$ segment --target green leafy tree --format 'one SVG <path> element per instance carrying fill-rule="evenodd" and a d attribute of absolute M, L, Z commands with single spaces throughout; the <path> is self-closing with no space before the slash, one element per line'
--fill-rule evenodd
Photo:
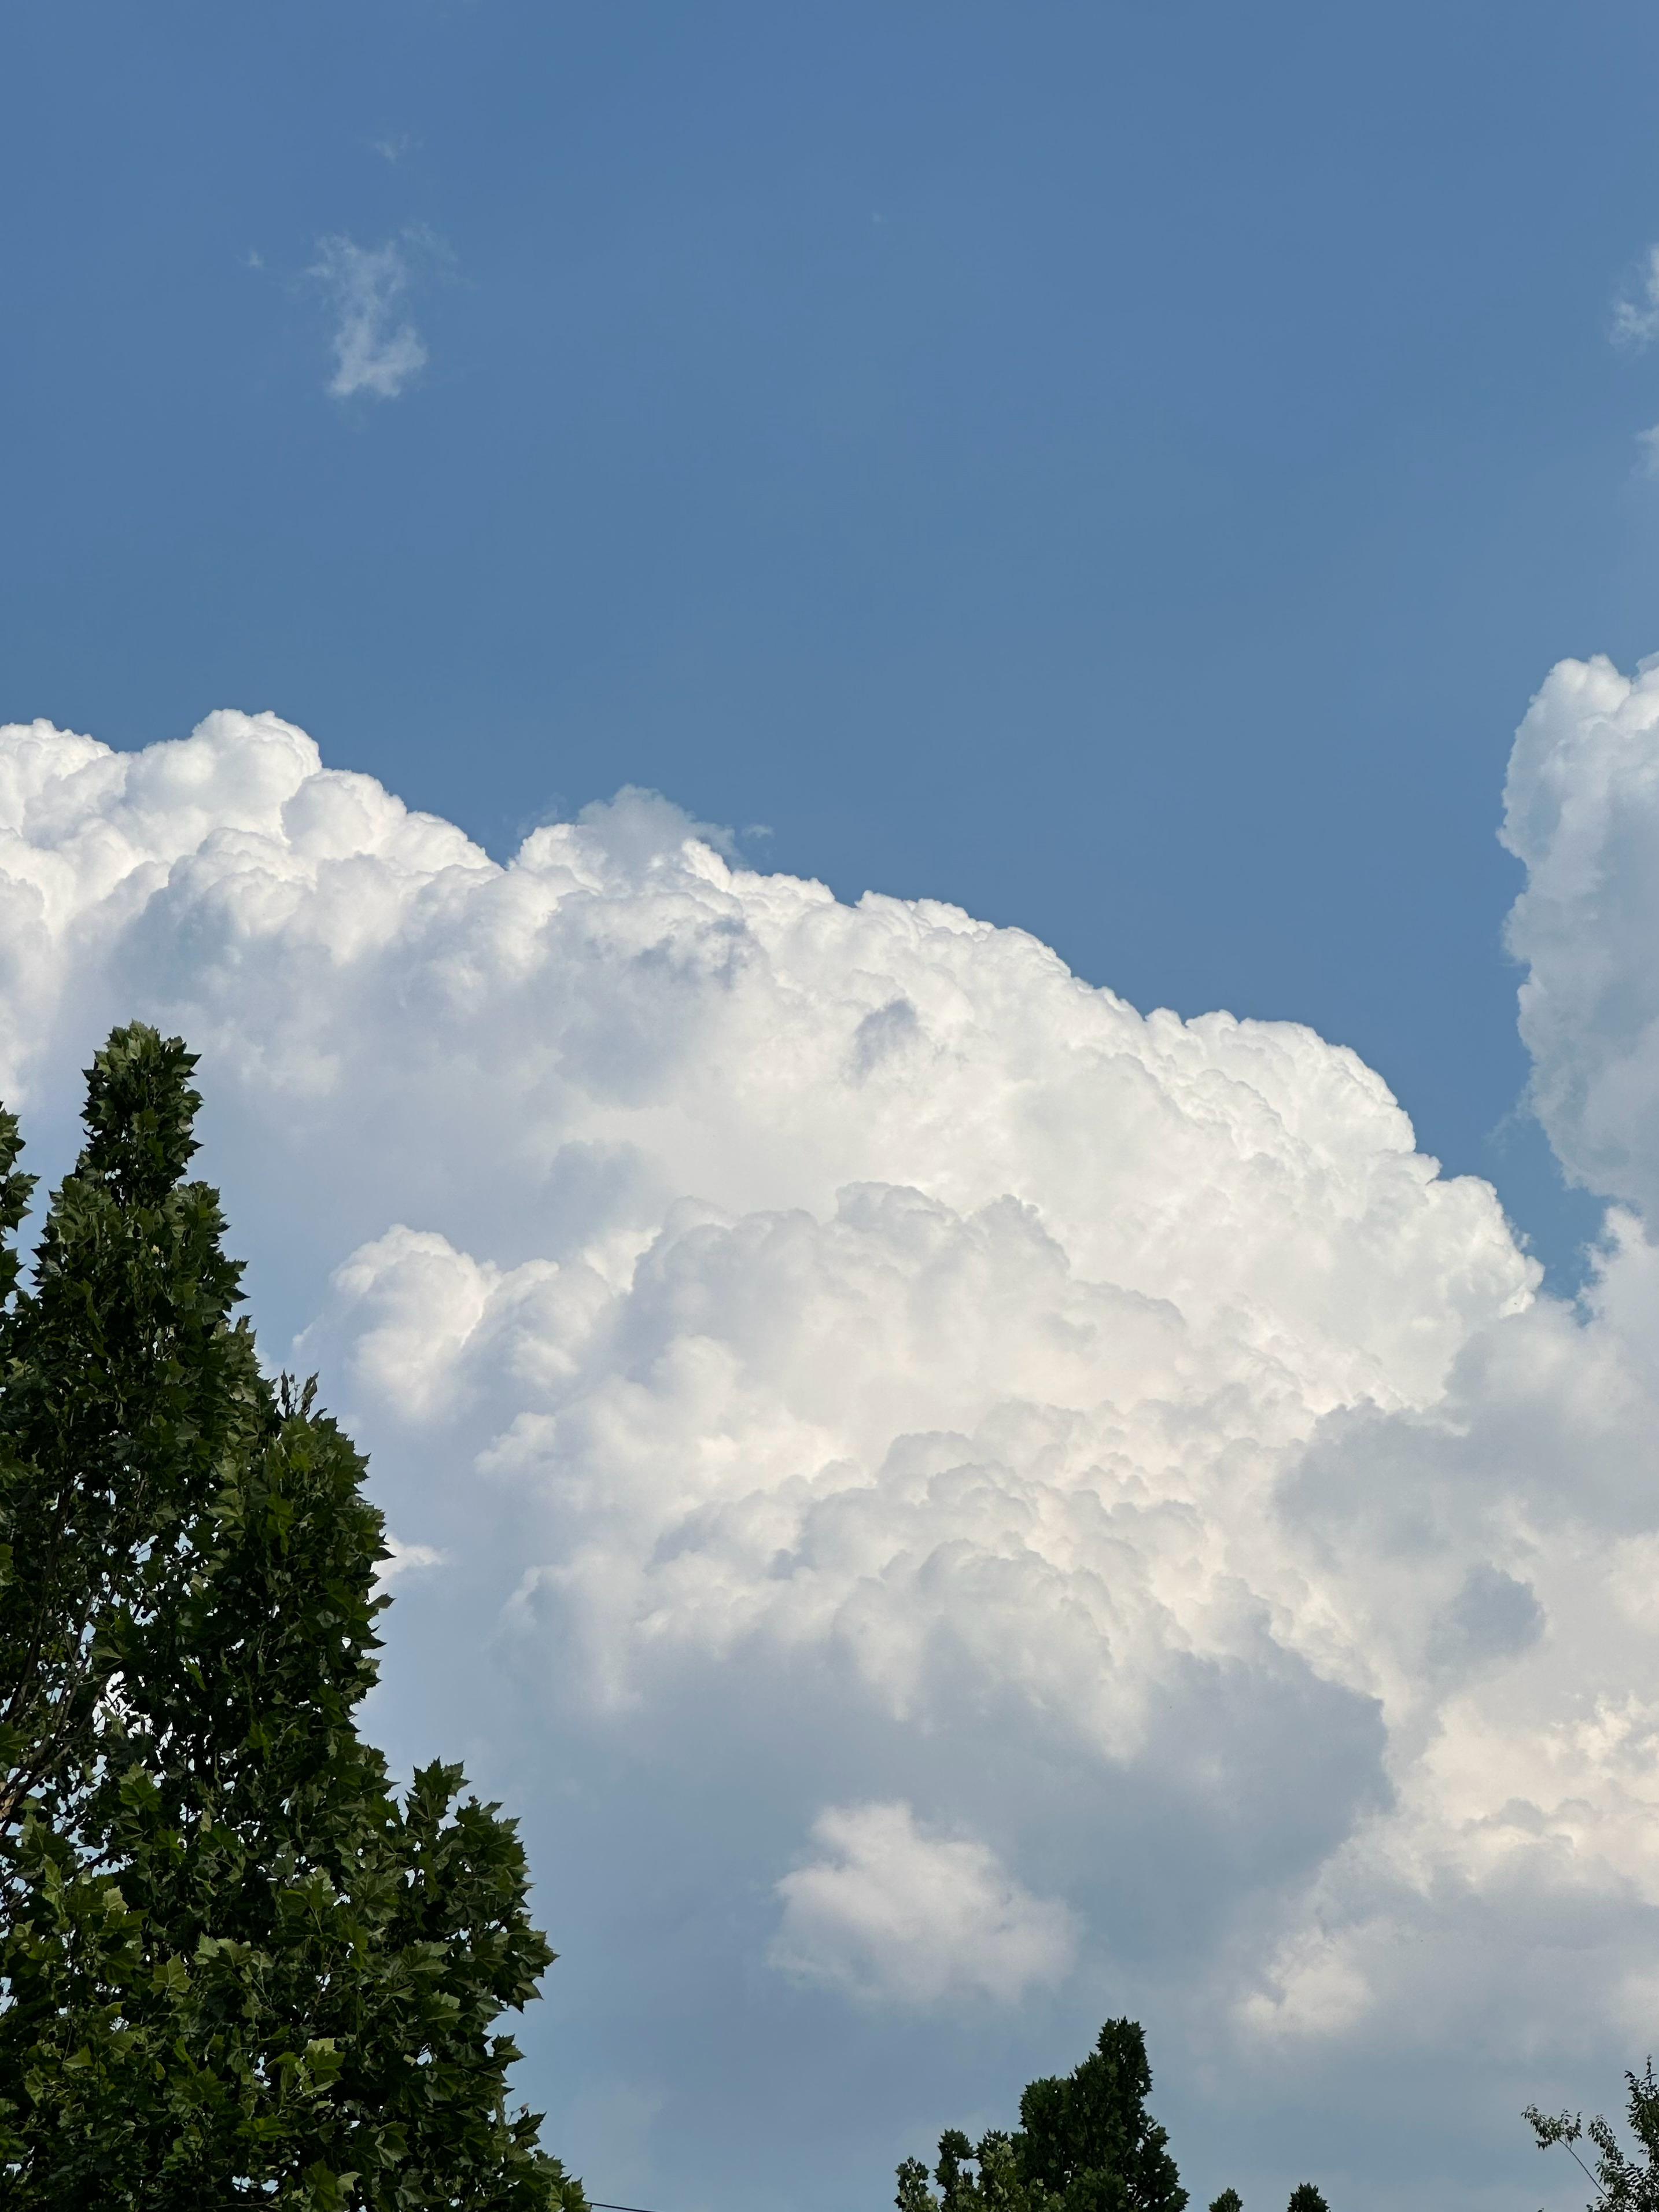
<path fill-rule="evenodd" d="M 1020 2101 L 1021 2128 L 1012 2134 L 989 2131 L 974 2146 L 960 2130 L 948 2130 L 940 2137 L 935 2194 L 923 2161 L 909 2159 L 898 2167 L 898 2212 L 967 2212 L 980 2206 L 992 2212 L 1182 2212 L 1188 2200 L 1167 2146 L 1167 2133 L 1145 2110 L 1152 2079 L 1139 2024 L 1122 2018 L 1103 2025 L 1094 2051 L 1068 2076 L 1043 2078 L 1028 2084 Z"/>
<path fill-rule="evenodd" d="M 1229 2186 L 1210 2204 L 1209 2212 L 1243 2212 L 1243 2201 L 1237 2191 Z"/>
<path fill-rule="evenodd" d="M 215 1193 L 185 1179 L 198 1101 L 184 1046 L 137 1025 L 115 1032 L 88 1075 L 85 1149 L 53 1200 L 27 1286 L 8 1243 L 0 1268 L 0 2197 L 18 2212 L 218 2212 L 255 2203 L 310 2212 L 580 2212 L 581 2190 L 538 2145 L 538 2115 L 507 2112 L 505 2076 L 519 2052 L 495 2024 L 532 1996 L 552 1953 L 528 1921 L 526 1862 L 513 1822 L 465 1794 L 459 1768 L 433 1764 L 396 1796 L 380 1753 L 357 1737 L 354 1713 L 374 1680 L 382 1520 L 362 1493 L 364 1462 L 306 1389 L 270 1385 L 258 1368 Z M 14 1119 L 0 1115 L 0 1231 L 14 1237 L 29 1200 Z"/>
<path fill-rule="evenodd" d="M 1330 2212 L 1327 2201 L 1320 2191 L 1311 2183 L 1303 2183 L 1292 2191 L 1286 2212 Z"/>
<path fill-rule="evenodd" d="M 1530 2106 L 1522 2115 L 1531 2124 L 1539 2148 L 1565 2146 L 1598 2189 L 1595 2212 L 1659 2212 L 1659 2087 L 1650 2057 L 1641 2075 L 1626 2073 L 1628 2124 L 1638 2146 L 1638 2158 L 1628 2157 L 1609 2123 L 1599 2115 L 1585 2128 L 1580 2115 L 1564 2112 L 1552 2117 Z M 1587 2135 L 1596 2153 L 1595 2168 L 1588 2167 L 1573 2146 Z"/>

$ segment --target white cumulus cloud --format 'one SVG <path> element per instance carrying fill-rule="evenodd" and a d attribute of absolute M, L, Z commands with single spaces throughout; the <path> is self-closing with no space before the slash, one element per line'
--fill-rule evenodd
<path fill-rule="evenodd" d="M 441 1729 L 528 1806 L 532 1855 L 577 1851 L 595 1897 L 618 1883 L 617 1985 L 653 1991 L 617 2029 L 618 2078 L 640 2087 L 639 2026 L 735 1948 L 756 1978 L 709 2029 L 735 2085 L 784 2063 L 800 1982 L 907 2005 L 1139 2011 L 1164 2039 L 1308 2112 L 1360 2108 L 1380 2068 L 1416 2069 L 1423 2145 L 1510 2117 L 1571 2067 L 1626 2063 L 1659 1976 L 1659 1044 L 1651 956 L 1659 832 L 1659 678 L 1591 663 L 1554 672 L 1516 744 L 1505 835 L 1529 872 L 1511 923 L 1540 1115 L 1570 1170 L 1620 1203 L 1583 1304 L 1547 1299 L 1487 1185 L 1441 1176 L 1379 1076 L 1302 1026 L 1135 1011 L 1029 938 L 932 901 L 839 902 L 820 884 L 744 868 L 664 800 L 635 792 L 530 836 L 505 866 L 365 777 L 325 769 L 309 738 L 272 715 L 213 714 L 187 739 L 125 755 L 42 724 L 0 731 L 0 1091 L 60 1163 L 87 1053 L 111 1021 L 142 1012 L 202 1050 L 207 1136 L 273 1358 L 289 1351 L 368 1447 L 402 1548 L 392 1674 L 378 1724 L 424 1750 Z M 616 1838 L 637 1831 L 697 1868 L 668 1943 L 647 1936 Z"/>
<path fill-rule="evenodd" d="M 1528 867 L 1528 884 L 1510 916 L 1509 946 L 1528 969 L 1521 993 L 1521 1030 L 1534 1059 L 1533 1093 L 1553 1146 L 1571 1175 L 1595 1192 L 1627 1202 L 1659 1226 L 1659 661 L 1644 661 L 1631 679 L 1601 657 L 1559 664 L 1535 698 L 1516 738 L 1505 792 L 1504 842 Z"/>
<path fill-rule="evenodd" d="M 318 240 L 316 260 L 308 272 L 325 289 L 336 318 L 331 343 L 336 366 L 327 388 L 332 396 L 344 399 L 362 392 L 379 398 L 395 398 L 426 363 L 428 352 L 417 330 L 400 310 L 411 280 L 406 240 L 392 240 L 378 248 L 362 248 L 344 234 L 331 234 Z"/>
<path fill-rule="evenodd" d="M 911 1806 L 900 1802 L 827 1808 L 813 1824 L 812 1838 L 823 1855 L 788 1874 L 776 1885 L 784 1909 L 769 1954 L 772 1962 L 790 1974 L 843 1991 L 860 2001 L 927 2008 L 950 2000 L 988 1998 L 1000 2005 L 1018 2002 L 1031 1987 L 1060 1981 L 1073 1962 L 1073 1917 L 1061 1903 L 1033 1896 L 1009 1875 L 989 1845 L 969 1837 L 930 1835 L 917 1825 Z"/>

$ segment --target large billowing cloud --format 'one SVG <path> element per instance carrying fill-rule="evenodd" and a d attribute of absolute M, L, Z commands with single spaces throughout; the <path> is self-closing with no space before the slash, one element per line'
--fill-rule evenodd
<path fill-rule="evenodd" d="M 749 2193 L 788 2063 L 841 2082 L 821 2191 L 883 2195 L 883 2162 L 1076 2051 L 1106 2010 L 1139 2009 L 1219 2174 L 1277 2176 L 1279 2151 L 1227 2117 L 1243 2094 L 1275 2112 L 1293 2179 L 1318 2151 L 1352 2203 L 1475 2203 L 1518 2101 L 1636 2054 L 1659 1986 L 1656 1267 L 1641 1221 L 1659 1217 L 1659 1012 L 1648 951 L 1659 801 L 1659 680 L 1567 665 L 1554 673 L 1516 743 L 1507 835 L 1531 873 L 1512 923 L 1541 1115 L 1569 1169 L 1624 1203 L 1584 1309 L 1545 1300 L 1487 1186 L 1441 1178 L 1379 1078 L 1304 1028 L 1139 1012 L 1077 980 L 1036 940 L 930 902 L 837 902 L 820 885 L 744 871 L 664 801 L 636 793 L 532 836 L 505 868 L 269 716 L 214 715 L 188 741 L 125 756 L 40 725 L 0 732 L 0 1076 L 61 1156 L 76 1069 L 108 1021 L 143 1011 L 203 1050 L 211 1143 L 274 1357 L 289 1337 L 368 1443 L 402 1546 L 387 1733 L 421 1749 L 440 1723 L 529 1809 L 532 1850 L 595 1899 L 594 1968 L 548 1904 L 588 2000 L 589 2107 L 656 2112 L 680 2152 L 629 2167 L 671 2212 Z M 1411 2142 L 1363 2133 L 1381 2081 L 1423 2101 Z M 696 2013 L 709 2068 L 640 2025 Z M 889 2053 L 849 2134 L 842 2074 Z"/>

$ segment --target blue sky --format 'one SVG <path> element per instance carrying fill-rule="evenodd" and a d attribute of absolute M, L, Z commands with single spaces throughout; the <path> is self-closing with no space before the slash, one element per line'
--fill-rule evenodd
<path fill-rule="evenodd" d="M 1647 1202 L 1561 1104 L 1548 1140 L 1522 1107 L 1529 1066 L 1502 927 L 1526 875 L 1495 837 L 1514 732 L 1553 663 L 1659 651 L 1659 491 L 1640 434 L 1659 421 L 1659 349 L 1616 339 L 1618 302 L 1643 307 L 1659 214 L 1659 18 L 1636 4 L 1118 5 L 396 3 L 127 9 L 63 3 L 0 27 L 7 341 L 0 354 L 0 721 L 44 718 L 128 751 L 184 737 L 211 708 L 269 709 L 505 861 L 526 836 L 633 785 L 661 792 L 757 869 L 955 906 L 1030 933 L 1136 1006 L 1301 1021 L 1380 1071 L 1448 1173 L 1481 1175 L 1567 1290 L 1601 1209 L 1564 1184 L 1558 1152 L 1604 1196 Z M 566 1536 L 501 1508 L 501 1549 L 471 1559 L 448 1477 L 399 1426 L 366 1313 L 400 1267 L 514 1269 L 551 1251 L 459 1169 L 385 1170 L 291 1224 L 255 1143 L 353 1142 L 371 1108 L 278 1128 L 252 1088 L 225 1046 L 221 1173 L 283 1334 L 334 1315 L 342 1404 L 386 1468 L 416 1468 L 393 1524 L 462 1565 L 406 1586 L 383 1726 L 412 1757 L 447 1728 L 489 1784 L 527 1804 L 572 1991 L 532 2031 L 533 2087 L 597 2191 L 678 2212 L 776 2201 L 766 2176 L 811 2163 L 799 2201 L 886 2201 L 892 2157 L 1063 2060 L 1119 1995 L 1152 2012 L 1248 1899 L 1300 1878 L 1395 1787 L 1353 1668 L 1239 1647 L 1206 1692 L 1158 1682 L 1194 1746 L 1226 1742 L 1243 1811 L 1206 1826 L 1189 1775 L 1049 1762 L 973 1690 L 932 1738 L 803 1668 L 798 1714 L 708 1652 L 630 1718 L 546 1717 L 514 1640 L 505 1571 Z M 836 1966 L 787 1989 L 768 1966 L 781 1870 L 823 1851 L 823 1807 L 915 1802 L 922 1856 L 973 1811 L 957 1753 L 1032 1809 L 987 1832 L 1039 1927 L 1055 1897 L 1114 1960 L 978 2029 L 836 1994 Z M 1456 2024 L 1240 2088 L 1171 1996 L 1159 2093 L 1197 2187 L 1317 2160 L 1370 2180 L 1353 2212 L 1426 2200 L 1396 2141 L 1399 2105 L 1437 2094 Z M 1476 2212 L 1516 2103 L 1510 2076 L 1462 2141 L 1451 2087 L 1422 2124 L 1430 2169 Z M 696 1171 L 733 1217 L 831 1209 L 816 1164 L 727 1179 L 685 1139 Z M 1524 2092 L 1591 2105 L 1635 2049 L 1590 2029 L 1541 2058 Z M 222 1043 L 238 1019 L 158 934 L 155 970 L 109 969 Z M 882 1052 L 945 998 L 948 946 L 867 1014 Z M 1429 1280 L 1365 1248 L 1397 1309 L 1440 1329 L 1462 1257 Z M 927 1181 L 915 1154 L 823 1138 L 849 1182 Z M 662 844 L 664 815 L 624 807 L 591 832 L 618 870 Z M 67 1027 L 42 1048 L 38 1110 L 58 1115 L 88 1041 Z M 511 1428 L 461 1408 L 440 1442 L 493 1465 Z M 1017 986 L 981 980 L 986 1035 L 1042 979 L 995 939 Z M 1343 1464 L 1391 1470 L 1407 1382 Z M 1569 1007 L 1583 978 L 1540 922 L 1527 954 Z M 1495 1313 L 1509 1263 L 1474 1216 L 1460 1230 Z M 1456 1610 L 1531 1571 L 1509 1553 L 1448 1586 Z M 1583 1066 L 1544 1024 L 1528 1042 L 1570 1103 Z M 1319 1418 L 1364 1392 L 1308 1355 Z M 1004 1188 L 973 1170 L 946 1194 L 964 1218 Z M 377 1243 L 395 1223 L 448 1239 L 449 1257 Z M 246 1018 L 300 1035 L 256 979 Z M 1514 1457 L 1523 1426 L 1457 1414 Z M 942 1382 L 921 1428 L 963 1430 Z M 1091 1127 L 1055 1073 L 1056 1125 Z M 103 969 L 76 1005 L 120 1011 Z M 356 1243 L 362 1293 L 326 1285 Z"/>
<path fill-rule="evenodd" d="M 1546 665 L 1565 652 L 1645 652 L 1656 564 L 1653 491 L 1636 477 L 1634 435 L 1659 411 L 1659 371 L 1607 342 L 1610 309 L 1654 227 L 1654 21 L 1641 6 L 1213 7 L 390 5 L 338 9 L 79 7 L 15 14 L 4 33 L 9 154 L 3 639 L 5 704 L 131 744 L 179 732 L 214 704 L 270 707 L 501 852 L 530 820 L 643 782 L 708 819 L 772 831 L 757 853 L 836 887 L 934 894 L 1032 930 L 1136 1002 L 1297 1017 L 1353 1044 L 1386 1074 L 1447 1164 L 1498 1176 L 1517 1218 L 1563 1262 L 1585 1230 L 1524 1130 L 1493 1139 L 1525 1079 L 1497 929 L 1516 879 L 1490 834 L 1508 737 Z M 403 246 L 427 364 L 395 399 L 330 398 L 330 300 L 313 269 L 324 237 Z"/>

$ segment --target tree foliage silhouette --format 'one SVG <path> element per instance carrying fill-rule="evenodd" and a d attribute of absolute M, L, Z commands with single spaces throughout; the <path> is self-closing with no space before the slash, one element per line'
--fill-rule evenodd
<path fill-rule="evenodd" d="M 1182 2212 L 1189 2201 L 1167 2146 L 1167 2133 L 1145 2110 L 1152 2079 L 1139 2023 L 1121 2018 L 1103 2026 L 1095 2049 L 1069 2076 L 1042 2078 L 1029 2084 L 1020 2100 L 1021 2128 L 1012 2135 L 991 2130 L 974 2146 L 960 2130 L 948 2130 L 940 2137 L 934 2195 L 924 2162 L 912 2158 L 898 2166 L 898 2212 L 967 2212 L 981 2206 L 994 2212 Z"/>
<path fill-rule="evenodd" d="M 538 2145 L 538 2115 L 507 2112 L 506 2075 L 518 2051 L 495 2024 L 529 1999 L 552 1954 L 527 1917 L 526 1859 L 513 1822 L 465 1795 L 459 1767 L 432 1764 L 400 1799 L 353 1717 L 375 1678 L 382 1519 L 362 1492 L 364 1462 L 306 1389 L 270 1384 L 258 1367 L 215 1192 L 185 1178 L 198 1100 L 185 1048 L 138 1025 L 116 1031 L 88 1073 L 84 1150 L 52 1201 L 28 1284 L 9 1245 L 29 1204 L 15 1118 L 0 1114 L 0 2194 L 16 2212 L 215 2212 L 255 2202 L 309 2212 L 538 2212 L 583 2205 L 580 2190 Z"/>
<path fill-rule="evenodd" d="M 1642 2073 L 1626 2072 L 1627 2122 L 1637 2142 L 1638 2156 L 1633 2160 L 1626 2153 L 1610 2124 L 1599 2114 L 1586 2128 L 1577 2114 L 1546 2115 L 1534 2106 L 1527 2107 L 1523 2116 L 1532 2126 L 1539 2148 L 1565 2146 L 1582 2166 L 1585 2163 L 1572 2146 L 1587 2136 L 1596 2154 L 1595 2167 L 1584 2169 L 1598 2190 L 1593 2212 L 1659 2212 L 1659 2087 L 1650 2057 Z"/>

